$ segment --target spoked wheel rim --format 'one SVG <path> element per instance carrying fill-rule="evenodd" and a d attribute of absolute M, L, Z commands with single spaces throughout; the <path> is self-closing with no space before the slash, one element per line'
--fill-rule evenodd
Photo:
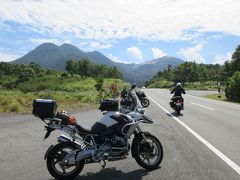
<path fill-rule="evenodd" d="M 59 148 L 53 157 L 51 161 L 52 166 L 56 173 L 63 176 L 67 176 L 72 174 L 77 171 L 79 164 L 73 165 L 64 165 L 62 161 L 64 157 L 65 156 L 69 153 L 75 149 L 71 147 L 62 147 L 60 148 Z"/>
<path fill-rule="evenodd" d="M 138 151 L 140 156 L 141 161 L 145 164 L 148 165 L 155 165 L 161 159 L 162 155 L 162 150 L 159 144 L 154 138 L 150 137 L 146 137 L 147 139 L 147 143 L 143 138 L 141 141 L 138 147 Z"/>

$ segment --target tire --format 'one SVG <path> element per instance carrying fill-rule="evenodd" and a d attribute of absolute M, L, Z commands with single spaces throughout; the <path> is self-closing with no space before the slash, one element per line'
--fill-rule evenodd
<path fill-rule="evenodd" d="M 144 98 L 141 100 L 141 105 L 145 108 L 149 106 L 150 102 L 148 99 Z"/>
<path fill-rule="evenodd" d="M 146 140 L 147 138 L 148 143 L 146 143 L 142 136 L 139 136 L 139 137 L 136 141 L 134 149 L 135 153 L 135 156 L 134 156 L 137 163 L 142 167 L 148 170 L 153 170 L 157 168 L 160 164 L 163 158 L 163 149 L 161 144 L 159 140 L 154 136 L 150 134 L 145 134 Z M 157 149 L 158 152 L 156 160 L 155 160 L 152 164 L 149 159 L 151 158 L 150 156 L 153 156 L 154 149 L 151 148 L 158 148 Z M 152 143 L 152 146 L 149 144 L 149 140 L 153 141 L 151 142 L 154 143 L 155 143 L 155 147 Z M 147 159 L 146 156 L 149 156 L 147 160 L 151 163 L 146 163 L 144 160 L 144 159 L 146 160 Z M 156 151 L 155 153 L 157 153 Z M 145 157 L 143 157 L 144 155 Z"/>
<path fill-rule="evenodd" d="M 179 115 L 181 114 L 180 111 L 180 110 L 176 110 L 178 116 Z"/>
<path fill-rule="evenodd" d="M 60 162 L 64 155 L 63 154 L 59 154 L 59 152 L 63 153 L 67 153 L 66 152 L 62 150 L 67 149 L 73 150 L 76 149 L 75 144 L 71 142 L 66 142 L 64 143 L 60 143 L 54 146 L 51 151 L 51 155 L 47 157 L 47 168 L 49 172 L 54 178 L 62 180 L 72 179 L 78 175 L 82 170 L 84 166 L 84 160 L 82 160 L 76 164 L 75 168 L 69 172 L 64 172 L 66 169 L 64 168 L 65 170 L 62 169 L 63 172 L 60 172 L 57 168 L 56 165 L 58 164 L 59 166 L 59 160 Z M 70 166 L 66 166 L 64 167 L 71 168 L 71 166 Z M 59 167 L 61 167 L 60 165 Z"/>

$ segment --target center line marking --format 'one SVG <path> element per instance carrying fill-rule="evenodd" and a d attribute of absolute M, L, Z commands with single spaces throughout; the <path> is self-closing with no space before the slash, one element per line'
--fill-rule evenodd
<path fill-rule="evenodd" d="M 190 103 L 204 108 L 211 110 L 215 110 L 214 109 L 207 107 L 196 103 L 192 103 L 192 102 Z"/>
<path fill-rule="evenodd" d="M 202 137 L 196 132 L 184 123 L 181 120 L 174 116 L 159 104 L 157 102 L 147 95 L 147 97 L 151 100 L 158 106 L 163 110 L 170 116 L 174 119 L 187 130 L 200 141 L 212 151 L 226 163 L 234 170 L 240 175 L 240 167 L 230 159 L 217 149 L 206 140 Z"/>

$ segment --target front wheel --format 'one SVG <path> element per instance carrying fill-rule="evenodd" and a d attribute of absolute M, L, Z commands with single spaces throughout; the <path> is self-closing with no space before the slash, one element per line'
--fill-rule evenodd
<path fill-rule="evenodd" d="M 150 103 L 148 99 L 144 98 L 141 100 L 141 104 L 144 108 L 149 106 Z"/>
<path fill-rule="evenodd" d="M 159 140 L 154 136 L 150 134 L 144 134 L 146 138 L 146 142 L 145 140 L 141 135 L 136 142 L 134 149 L 135 153 L 135 159 L 138 164 L 142 167 L 146 169 L 151 170 L 156 169 L 160 164 L 163 158 L 163 149 L 161 144 Z"/>
<path fill-rule="evenodd" d="M 47 157 L 47 168 L 50 174 L 57 179 L 63 180 L 72 179 L 78 175 L 82 170 L 84 166 L 84 160 L 83 160 L 79 162 L 74 165 L 67 165 L 62 162 L 65 156 L 72 151 L 76 149 L 75 144 L 70 142 L 65 142 L 67 143 L 60 143 L 54 146 L 51 151 L 51 155 Z"/>

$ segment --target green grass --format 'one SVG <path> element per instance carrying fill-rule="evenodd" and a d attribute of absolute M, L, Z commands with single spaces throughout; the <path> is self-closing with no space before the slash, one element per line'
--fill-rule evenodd
<path fill-rule="evenodd" d="M 228 99 L 226 97 L 224 93 L 223 92 L 219 98 L 218 96 L 220 95 L 216 94 L 212 94 L 204 96 L 202 97 L 209 99 L 221 101 L 226 102 L 235 103 L 240 104 L 240 103 L 231 101 Z"/>
<path fill-rule="evenodd" d="M 197 90 L 217 90 L 219 86 L 218 86 L 216 81 L 208 81 L 206 82 L 199 82 L 189 83 L 185 83 L 184 86 L 186 89 Z M 220 86 L 222 90 L 224 90 L 224 86 Z"/>
<path fill-rule="evenodd" d="M 0 112 L 31 113 L 32 109 L 32 101 L 37 98 L 46 99 L 53 99 L 57 102 L 58 106 L 58 110 L 83 109 L 81 108 L 97 107 L 100 103 L 97 101 L 98 93 L 95 88 L 96 81 L 92 78 L 70 77 L 63 77 L 51 75 L 40 77 L 32 79 L 23 83 L 15 84 L 14 86 L 14 78 L 9 78 L 12 80 L 8 87 L 8 88 L 2 84 L 0 87 Z M 119 93 L 125 84 L 122 80 L 118 79 L 105 79 L 103 86 L 109 97 L 111 96 L 109 89 L 112 83 L 117 83 Z"/>
<path fill-rule="evenodd" d="M 224 101 L 228 101 L 228 100 L 224 94 L 223 94 L 219 97 L 220 96 L 216 93 L 217 94 L 212 94 L 204 96 L 202 97 L 215 100 Z"/>
<path fill-rule="evenodd" d="M 6 90 L 0 90 L 0 112 L 6 112 L 27 113 L 31 113 L 32 109 L 32 102 L 33 100 L 38 98 L 45 99 L 53 99 L 57 102 L 59 111 L 60 110 L 80 109 L 84 108 L 95 107 L 97 106 L 97 102 L 95 100 L 97 96 L 97 92 L 95 91 L 72 92 L 58 91 L 44 91 L 36 92 L 24 93 L 18 90 L 14 90 L 10 91 Z"/>

